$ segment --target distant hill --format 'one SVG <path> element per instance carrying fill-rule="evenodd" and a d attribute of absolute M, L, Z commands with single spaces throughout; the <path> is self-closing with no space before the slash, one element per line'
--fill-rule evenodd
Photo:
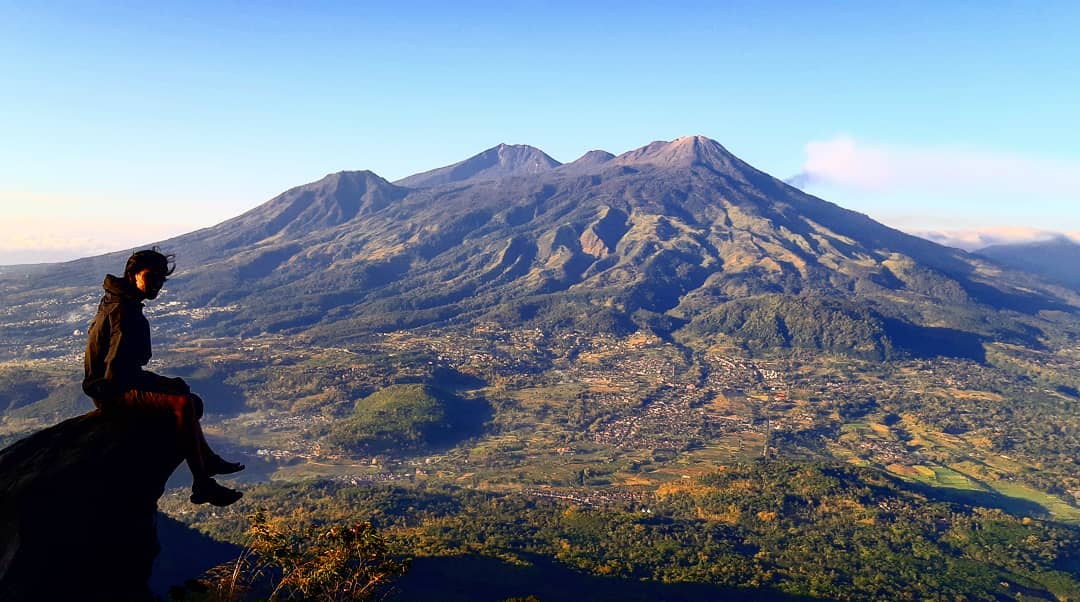
<path fill-rule="evenodd" d="M 977 254 L 1014 269 L 1026 272 L 1080 291 L 1080 245 L 1065 236 L 1059 236 L 1049 240 L 1025 243 L 992 245 L 978 250 Z"/>
<path fill-rule="evenodd" d="M 501 324 L 506 326 L 622 333 L 643 329 L 698 347 L 726 340 L 753 349 L 800 347 L 875 358 L 904 354 L 947 354 L 978 358 L 985 339 L 1035 346 L 1053 327 L 1046 309 L 1070 316 L 1080 304 L 1080 296 L 1020 271 L 1004 269 L 982 257 L 913 237 L 799 190 L 748 165 L 715 141 L 698 135 L 657 142 L 616 156 L 596 150 L 565 166 L 533 147 L 499 145 L 466 160 L 391 183 L 368 171 L 340 172 L 290 190 L 230 221 L 159 243 L 177 256 L 179 268 L 161 301 L 151 304 L 157 330 L 165 336 L 248 336 L 275 331 L 306 336 L 330 344 L 343 343 L 368 334 L 429 325 Z M 92 315 L 104 273 L 120 271 L 126 252 L 0 274 L 6 316 L 0 328 L 0 358 L 77 352 L 82 343 L 76 333 Z"/>

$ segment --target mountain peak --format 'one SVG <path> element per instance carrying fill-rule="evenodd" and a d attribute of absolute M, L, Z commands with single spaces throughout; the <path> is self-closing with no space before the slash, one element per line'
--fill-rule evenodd
<path fill-rule="evenodd" d="M 669 146 L 676 148 L 686 148 L 697 149 L 712 148 L 727 152 L 719 143 L 711 139 L 701 135 L 690 135 L 677 138 L 669 143 Z"/>
<path fill-rule="evenodd" d="M 611 153 L 603 150 L 591 150 L 586 153 L 574 161 L 562 165 L 559 169 L 562 173 L 577 174 L 588 173 L 611 161 L 616 156 Z"/>
<path fill-rule="evenodd" d="M 292 189 L 315 193 L 321 195 L 363 195 L 366 191 L 374 189 L 393 187 L 391 183 L 380 176 L 369 170 L 362 170 L 352 171 L 345 170 L 327 174 L 323 178 Z"/>
<path fill-rule="evenodd" d="M 390 183 L 370 170 L 343 170 L 336 172 L 330 173 L 310 185 L 316 185 L 323 182 L 333 182 L 335 183 L 343 181 L 368 181 L 383 182 Z"/>
<path fill-rule="evenodd" d="M 538 174 L 555 168 L 562 165 L 539 149 L 526 145 L 513 145 L 502 143 L 458 163 L 413 175 L 397 181 L 396 185 L 412 188 L 424 188 L 467 181 L 472 182 L 500 179 L 506 177 Z"/>
<path fill-rule="evenodd" d="M 407 191 L 392 184 L 370 170 L 332 172 L 319 180 L 290 189 L 267 202 L 221 225 L 215 234 L 225 246 L 247 245 L 276 236 L 296 238 L 321 229 L 337 226 L 356 218 L 379 210 L 405 195 Z"/>
<path fill-rule="evenodd" d="M 517 145 L 501 143 L 495 147 L 477 156 L 494 151 L 498 159 L 500 166 L 515 168 L 519 167 L 534 173 L 556 167 L 560 164 L 538 148 L 527 145 Z"/>
<path fill-rule="evenodd" d="M 602 164 L 615 158 L 615 155 L 609 152 L 602 150 L 593 150 L 589 151 L 570 164 Z"/>
<path fill-rule="evenodd" d="M 404 192 L 373 172 L 366 170 L 356 171 L 341 171 L 329 174 L 317 181 L 290 190 L 269 202 L 267 206 L 280 206 L 289 217 L 290 226 L 296 226 L 302 223 L 318 228 L 336 225 L 350 220 L 360 214 L 380 209 Z M 304 227 L 305 231 L 312 228 Z"/>
<path fill-rule="evenodd" d="M 658 167 L 688 167 L 696 165 L 703 165 L 722 172 L 729 172 L 736 169 L 736 158 L 716 141 L 700 135 L 678 137 L 671 141 L 655 141 L 643 147 L 621 154 L 614 160 L 623 165 L 650 165 Z"/>

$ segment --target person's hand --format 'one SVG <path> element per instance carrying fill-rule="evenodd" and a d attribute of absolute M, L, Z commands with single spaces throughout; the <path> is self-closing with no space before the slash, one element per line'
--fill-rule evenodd
<path fill-rule="evenodd" d="M 171 384 L 178 392 L 190 394 L 191 390 L 189 385 L 187 384 L 185 380 L 179 377 L 166 378 Z"/>
<path fill-rule="evenodd" d="M 190 398 L 195 415 L 196 419 L 201 419 L 203 415 L 204 411 L 204 403 L 201 397 L 196 394 L 192 393 L 187 393 L 188 397 Z"/>

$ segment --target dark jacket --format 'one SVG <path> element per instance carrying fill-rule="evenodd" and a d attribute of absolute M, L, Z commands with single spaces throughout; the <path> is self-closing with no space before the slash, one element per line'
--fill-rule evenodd
<path fill-rule="evenodd" d="M 105 293 L 99 304 L 98 311 L 89 329 L 84 364 L 83 391 L 98 403 L 116 398 L 132 389 L 175 392 L 190 392 L 182 380 L 163 377 L 143 369 L 152 358 L 150 329 L 149 324 L 142 312 L 142 294 L 132 283 L 109 274 L 102 283 Z"/>

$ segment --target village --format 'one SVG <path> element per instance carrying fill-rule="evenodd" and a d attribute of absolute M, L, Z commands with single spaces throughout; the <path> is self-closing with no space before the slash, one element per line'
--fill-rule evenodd
<path fill-rule="evenodd" d="M 835 413 L 873 406 L 874 401 L 896 395 L 896 386 L 879 380 L 807 377 L 794 371 L 785 371 L 782 363 L 714 353 L 704 354 L 688 361 L 682 351 L 669 343 L 645 336 L 627 338 L 570 336 L 557 339 L 535 329 L 508 332 L 479 326 L 467 337 L 458 332 L 382 336 L 354 349 L 316 349 L 285 340 L 240 342 L 235 351 L 254 361 L 277 365 L 291 376 L 255 389 L 268 397 L 295 395 L 299 380 L 351 391 L 347 405 L 360 394 L 369 393 L 396 382 L 414 382 L 446 375 L 473 378 L 476 385 L 500 381 L 505 391 L 547 385 L 574 386 L 574 398 L 550 400 L 579 408 L 565 427 L 591 443 L 616 449 L 684 450 L 704 441 L 749 433 L 762 434 L 769 430 L 775 442 L 785 441 L 784 433 L 812 433 L 837 419 Z M 270 412 L 248 427 L 269 433 L 311 433 L 335 418 L 324 408 L 322 412 Z M 339 458 L 336 453 L 323 449 L 315 437 L 290 437 L 274 449 L 261 447 L 258 454 L 281 461 Z M 901 442 L 866 437 L 854 446 L 857 453 L 883 463 L 915 463 L 921 458 Z M 803 398 L 792 399 L 794 390 Z"/>

